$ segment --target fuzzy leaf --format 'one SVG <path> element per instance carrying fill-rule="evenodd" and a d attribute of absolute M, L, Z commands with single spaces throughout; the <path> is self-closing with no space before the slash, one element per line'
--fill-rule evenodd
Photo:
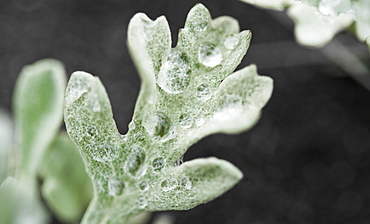
<path fill-rule="evenodd" d="M 0 109 L 0 185 L 6 177 L 8 172 L 8 157 L 12 149 L 13 139 L 13 129 L 12 122 L 8 114 L 4 111 Z"/>
<path fill-rule="evenodd" d="M 158 177 L 156 178 L 156 182 L 152 185 L 149 194 L 152 193 L 151 197 L 148 197 L 148 208 L 153 211 L 172 210 L 188 210 L 200 204 L 206 203 L 221 195 L 235 185 L 243 176 L 241 172 L 233 165 L 226 161 L 213 158 L 209 158 L 205 159 L 197 159 L 184 163 L 180 166 L 169 168 Z"/>
<path fill-rule="evenodd" d="M 77 72 L 72 75 L 67 87 L 65 102 L 65 120 L 68 133 L 79 149 L 94 187 L 94 196 L 82 223 L 125 223 L 130 215 L 143 211 L 155 211 L 167 209 L 189 209 L 218 197 L 237 183 L 242 176 L 239 170 L 228 162 L 212 158 L 191 161 L 179 166 L 181 158 L 188 148 L 201 138 L 213 133 L 238 133 L 251 127 L 259 117 L 261 109 L 270 97 L 272 90 L 272 79 L 258 76 L 255 65 L 250 66 L 232 74 L 247 51 L 251 37 L 251 31 L 239 31 L 238 21 L 230 17 L 222 16 L 212 20 L 207 8 L 199 4 L 190 10 L 184 28 L 180 30 L 177 47 L 171 49 L 171 37 L 168 24 L 163 16 L 154 21 L 141 13 L 134 16 L 130 22 L 128 30 L 128 47 L 142 79 L 142 85 L 128 133 L 122 136 L 118 132 L 112 116 L 111 107 L 105 90 L 98 78 L 82 72 Z M 179 182 L 189 180 L 185 188 L 161 186 L 170 177 Z M 180 190 L 189 195 L 183 198 L 175 193 Z M 178 199 L 172 201 L 173 196 Z"/>
<path fill-rule="evenodd" d="M 46 155 L 42 169 L 44 179 L 41 191 L 44 198 L 49 207 L 58 218 L 64 222 L 74 223 L 79 221 L 91 198 L 91 183 L 85 171 L 85 168 L 77 149 L 65 133 L 61 133 L 56 139 L 51 146 L 50 150 Z"/>
<path fill-rule="evenodd" d="M 63 100 L 65 84 L 65 72 L 61 63 L 55 60 L 49 59 L 45 59 L 23 68 L 16 84 L 14 95 L 14 111 L 15 117 L 16 139 L 20 154 L 19 171 L 26 175 L 36 175 L 38 165 L 41 163 L 44 153 L 53 139 L 60 127 L 63 115 Z"/>
<path fill-rule="evenodd" d="M 357 36 L 361 41 L 365 41 L 368 36 L 370 36 L 370 1 L 368 0 L 356 0 L 354 2 L 356 9 L 357 14 L 356 27 L 356 32 Z"/>
<path fill-rule="evenodd" d="M 270 0 L 241 0 L 264 8 L 281 10 L 287 8 L 288 15 L 293 19 L 296 25 L 295 30 L 295 34 L 297 41 L 301 44 L 306 46 L 319 47 L 324 45 L 331 41 L 331 40 L 337 33 L 351 25 L 353 21 L 355 21 L 358 16 L 354 5 L 355 1 L 349 0 Z M 368 8 L 365 7 L 362 9 L 367 12 Z M 365 2 L 368 0 L 361 0 Z"/>

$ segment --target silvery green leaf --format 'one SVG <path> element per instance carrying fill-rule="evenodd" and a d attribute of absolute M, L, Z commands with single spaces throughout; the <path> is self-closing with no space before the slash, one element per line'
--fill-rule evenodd
<path fill-rule="evenodd" d="M 356 32 L 357 36 L 361 41 L 365 41 L 368 36 L 370 36 L 370 1 L 368 0 L 356 0 L 354 2 L 357 14 L 357 19 L 355 24 L 356 28 Z"/>
<path fill-rule="evenodd" d="M 240 0 L 247 3 L 260 7 L 268 9 L 281 10 L 282 10 L 287 6 L 294 0 Z"/>
<path fill-rule="evenodd" d="M 21 72 L 16 84 L 14 95 L 14 109 L 17 147 L 19 148 L 19 172 L 26 176 L 30 175 L 35 177 L 39 163 L 43 160 L 44 153 L 58 131 L 62 122 L 63 112 L 63 100 L 65 84 L 65 72 L 62 64 L 56 60 L 46 59 L 24 67 Z"/>
<path fill-rule="evenodd" d="M 196 159 L 175 167 L 170 167 L 155 178 L 156 179 L 149 182 L 150 188 L 148 191 L 147 204 L 148 209 L 153 211 L 172 210 L 188 210 L 200 204 L 206 203 L 221 195 L 235 185 L 243 176 L 241 172 L 233 165 L 226 161 L 214 158 L 208 158 L 206 159 Z"/>
<path fill-rule="evenodd" d="M 65 133 L 62 133 L 56 137 L 44 159 L 41 168 L 43 183 L 41 190 L 42 195 L 48 206 L 53 212 L 58 219 L 66 223 L 77 223 L 82 216 L 91 198 L 92 191 L 91 186 L 91 182 L 85 171 L 84 165 L 76 147 Z"/>
<path fill-rule="evenodd" d="M 355 20 L 356 16 L 352 4 L 350 0 L 322 0 L 317 7 L 309 4 L 292 4 L 288 11 L 288 15 L 294 20 L 296 25 L 295 30 L 295 35 L 298 42 L 303 45 L 317 47 L 325 45 L 339 32 L 347 28 Z M 337 7 L 340 3 L 336 4 L 335 2 L 343 2 L 343 7 Z"/>
<path fill-rule="evenodd" d="M 358 17 L 355 6 L 355 1 L 349 0 L 272 0 L 241 0 L 264 8 L 281 10 L 287 8 L 288 15 L 295 21 L 295 34 L 297 41 L 301 44 L 306 46 L 319 47 L 324 45 L 331 41 L 332 38 L 339 32 L 350 26 Z M 368 10 L 365 6 L 364 11 Z"/>
<path fill-rule="evenodd" d="M 140 13 L 134 16 L 130 22 L 128 30 L 128 46 L 142 81 L 142 85 L 128 133 L 122 136 L 118 133 L 107 94 L 99 79 L 83 72 L 76 72 L 72 75 L 67 87 L 65 99 L 65 120 L 68 133 L 80 151 L 88 173 L 93 182 L 94 192 L 93 199 L 81 223 L 125 223 L 131 215 L 144 211 L 155 211 L 169 209 L 189 209 L 218 197 L 237 183 L 242 176 L 241 172 L 228 162 L 214 158 L 194 160 L 180 165 L 181 158 L 188 148 L 201 138 L 214 133 L 238 133 L 251 127 L 258 119 L 262 108 L 270 97 L 272 90 L 272 80 L 268 77 L 259 76 L 254 65 L 233 73 L 247 51 L 251 38 L 251 31 L 240 32 L 238 22 L 231 17 L 223 16 L 212 19 L 208 10 L 202 4 L 197 4 L 188 14 L 184 28 L 180 30 L 177 46 L 171 49 L 171 37 L 168 24 L 164 16 L 152 21 L 144 14 Z M 174 194 L 174 190 L 189 193 L 182 199 Z M 172 187 L 174 183 L 185 184 L 183 188 Z M 165 182 L 168 177 L 173 178 L 174 182 Z M 174 196 L 178 202 L 171 201 Z"/>
<path fill-rule="evenodd" d="M 8 173 L 8 167 L 9 155 L 11 152 L 13 145 L 13 125 L 11 120 L 8 114 L 4 111 L 0 109 L 0 185 L 6 177 Z"/>

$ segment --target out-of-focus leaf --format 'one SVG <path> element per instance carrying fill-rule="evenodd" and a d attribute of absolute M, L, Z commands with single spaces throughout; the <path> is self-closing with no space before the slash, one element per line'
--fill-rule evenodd
<path fill-rule="evenodd" d="M 91 182 L 85 171 L 85 168 L 80 155 L 77 149 L 73 143 L 65 133 L 58 136 L 51 146 L 43 161 L 42 171 L 44 180 L 42 188 L 42 194 L 49 207 L 60 220 L 67 223 L 77 223 L 82 216 L 91 198 L 92 193 Z"/>
<path fill-rule="evenodd" d="M 12 122 L 8 114 L 4 111 L 0 109 L 0 185 L 5 178 L 6 178 L 8 171 L 8 160 L 13 144 L 13 129 Z"/>
<path fill-rule="evenodd" d="M 61 125 L 63 113 L 63 100 L 65 85 L 65 72 L 62 64 L 56 60 L 48 59 L 44 59 L 23 68 L 17 81 L 14 94 L 14 108 L 16 136 L 16 141 L 19 152 L 18 172 L 25 176 L 35 176 L 39 165 L 43 159 L 44 153 L 55 136 Z"/>
<path fill-rule="evenodd" d="M 29 188 L 11 177 L 9 177 L 0 185 L 0 223 L 5 224 L 44 224 L 48 223 L 49 218 L 46 212 L 39 202 L 35 195 L 26 188 Z"/>

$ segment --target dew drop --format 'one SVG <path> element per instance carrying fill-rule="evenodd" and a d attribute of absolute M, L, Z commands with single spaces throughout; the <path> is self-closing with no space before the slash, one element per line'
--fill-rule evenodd
<path fill-rule="evenodd" d="M 140 209 L 144 209 L 148 204 L 147 199 L 146 200 L 145 196 L 139 196 L 137 203 L 138 204 L 138 208 Z"/>
<path fill-rule="evenodd" d="M 166 62 L 164 62 L 158 74 L 157 84 L 166 92 L 174 94 L 183 92 L 188 86 L 190 82 L 190 67 L 187 63 L 182 54 L 177 50 L 172 49 L 170 53 Z"/>
<path fill-rule="evenodd" d="M 220 49 L 213 45 L 214 44 L 205 43 L 199 48 L 198 53 L 198 58 L 199 62 L 206 66 L 210 67 L 214 67 L 220 64 L 223 58 Z"/>
<path fill-rule="evenodd" d="M 210 99 L 211 97 L 211 93 L 210 89 L 207 85 L 203 84 L 199 86 L 198 85 L 197 91 L 197 95 L 198 99 L 205 100 L 203 101 Z"/>
<path fill-rule="evenodd" d="M 134 147 L 131 153 L 126 162 L 125 167 L 125 171 L 129 173 L 133 176 L 135 176 L 138 172 L 144 162 L 144 161 L 146 157 L 145 150 L 140 147 Z"/>
<path fill-rule="evenodd" d="M 226 37 L 224 41 L 224 45 L 227 49 L 231 50 L 234 49 L 239 42 L 239 39 L 237 35 L 232 34 L 227 36 Z"/>
<path fill-rule="evenodd" d="M 179 121 L 180 125 L 184 128 L 190 128 L 192 126 L 193 122 L 193 120 L 190 116 L 186 115 L 182 114 L 184 115 L 182 115 L 179 117 Z"/>
<path fill-rule="evenodd" d="M 95 160 L 103 163 L 112 161 L 117 158 L 118 154 L 118 153 L 113 146 L 107 145 L 97 145 L 93 147 L 92 148 L 90 151 L 91 155 L 93 158 Z"/>
<path fill-rule="evenodd" d="M 160 171 L 165 166 L 165 162 L 164 158 L 160 157 L 159 157 L 155 159 L 154 159 L 152 163 L 153 170 L 156 171 Z"/>
<path fill-rule="evenodd" d="M 208 26 L 208 22 L 206 21 L 199 20 L 196 20 L 192 21 L 192 29 L 196 31 L 202 32 L 207 30 Z"/>
<path fill-rule="evenodd" d="M 149 185 L 148 185 L 147 181 L 143 181 L 139 183 L 139 189 L 143 191 L 147 191 L 149 189 Z"/>
<path fill-rule="evenodd" d="M 192 183 L 188 177 L 186 176 L 182 176 L 179 181 L 179 186 L 180 186 L 188 190 L 190 190 L 192 187 Z"/>
<path fill-rule="evenodd" d="M 175 186 L 176 188 L 178 184 L 176 179 L 172 178 L 165 180 L 161 183 L 162 190 L 165 191 L 169 191 L 175 188 Z"/>
<path fill-rule="evenodd" d="M 109 195 L 113 196 L 117 196 L 122 194 L 124 186 L 124 183 L 118 180 L 114 179 L 110 179 L 108 182 L 108 191 Z"/>
<path fill-rule="evenodd" d="M 154 138 L 159 140 L 163 142 L 167 141 L 176 137 L 174 128 L 170 119 L 167 115 L 161 112 L 157 112 L 154 116 L 148 116 L 148 118 L 143 121 L 143 125 L 149 134 L 153 136 Z"/>

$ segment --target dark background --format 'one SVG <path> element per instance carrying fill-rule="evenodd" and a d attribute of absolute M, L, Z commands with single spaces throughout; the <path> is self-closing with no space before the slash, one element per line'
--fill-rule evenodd
<path fill-rule="evenodd" d="M 215 156 L 229 161 L 241 169 L 245 175 L 242 181 L 224 195 L 209 203 L 188 211 L 166 212 L 174 217 L 176 224 L 211 224 L 218 223 L 253 224 L 320 223 L 366 224 L 370 222 L 370 92 L 347 77 L 348 73 L 324 56 L 325 49 L 310 49 L 302 47 L 294 42 L 292 24 L 285 14 L 259 9 L 235 0 L 213 1 L 202 1 L 214 17 L 227 14 L 238 19 L 242 30 L 249 29 L 253 32 L 252 45 L 240 68 L 255 62 L 259 69 L 259 73 L 271 76 L 275 84 L 273 96 L 263 111 L 262 117 L 258 124 L 248 132 L 233 136 L 215 135 L 205 138 L 191 148 L 185 156 L 185 160 L 201 157 Z M 77 70 L 86 71 L 100 77 L 110 97 L 116 122 L 121 133 L 125 133 L 133 112 L 135 101 L 139 90 L 140 80 L 126 48 L 126 31 L 130 18 L 137 12 L 145 12 L 152 19 L 165 14 L 170 24 L 175 44 L 177 40 L 177 30 L 183 26 L 187 13 L 196 2 L 192 0 L 181 1 L 175 0 L 162 1 L 76 0 L 0 0 L 0 106 L 11 112 L 11 97 L 15 81 L 22 66 L 43 58 L 55 58 L 64 62 L 68 75 Z M 349 34 L 340 34 L 338 40 L 351 45 L 351 49 L 369 65 L 369 59 L 366 47 L 360 44 Z M 341 58 L 341 51 L 334 53 Z"/>

